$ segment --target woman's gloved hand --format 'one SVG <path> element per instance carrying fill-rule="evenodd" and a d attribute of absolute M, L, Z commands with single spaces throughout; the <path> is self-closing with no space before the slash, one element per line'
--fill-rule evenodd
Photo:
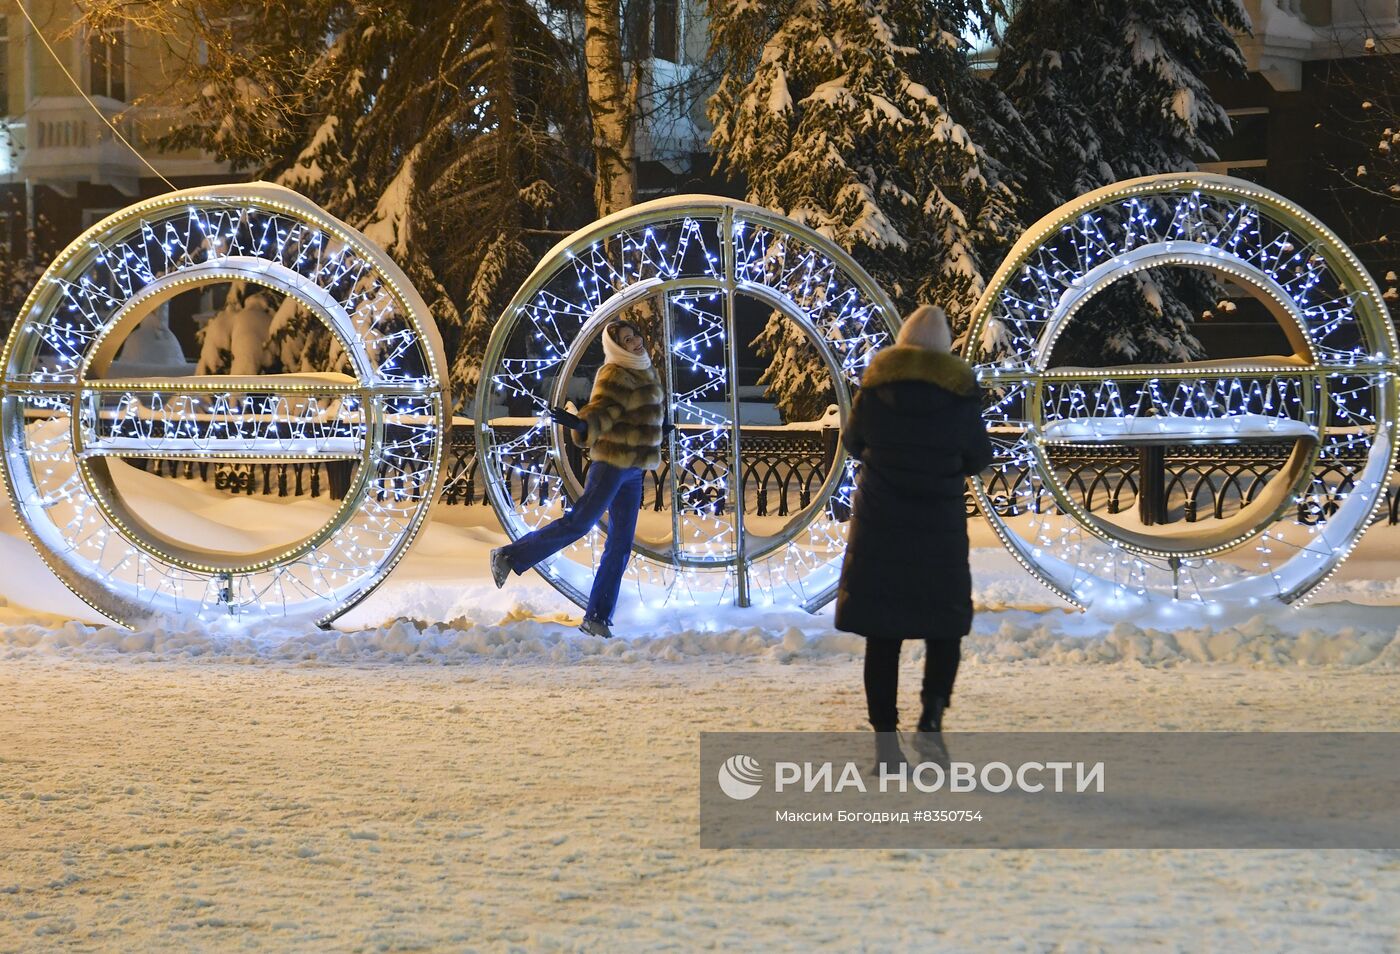
<path fill-rule="evenodd" d="M 586 421 L 562 407 L 556 406 L 550 406 L 548 410 L 555 422 L 570 429 L 584 433 L 588 430 Z"/>

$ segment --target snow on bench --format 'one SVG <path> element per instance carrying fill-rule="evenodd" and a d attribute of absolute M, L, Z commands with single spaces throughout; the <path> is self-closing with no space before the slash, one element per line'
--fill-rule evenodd
<path fill-rule="evenodd" d="M 363 455 L 364 439 L 352 437 L 299 438 L 292 439 L 240 437 L 114 437 L 88 439 L 83 445 L 81 453 L 84 457 L 99 456 L 162 457 L 168 456 L 233 458 L 248 456 L 264 461 L 281 458 L 298 459 L 358 459 Z"/>
<path fill-rule="evenodd" d="M 1045 424 L 1041 429 L 1042 442 L 1054 444 L 1110 443 L 1115 444 L 1200 444 L 1248 441 L 1273 441 L 1317 438 L 1316 428 L 1306 422 L 1260 414 L 1242 414 L 1219 418 L 1149 417 L 1083 418 L 1058 420 Z"/>

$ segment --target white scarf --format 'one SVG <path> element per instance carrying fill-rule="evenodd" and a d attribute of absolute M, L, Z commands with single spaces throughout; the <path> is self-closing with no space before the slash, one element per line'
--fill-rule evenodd
<path fill-rule="evenodd" d="M 630 352 L 617 343 L 605 328 L 602 337 L 602 341 L 605 359 L 605 363 L 614 364 L 636 370 L 649 370 L 653 366 L 650 357 L 644 350 L 640 355 Z"/>

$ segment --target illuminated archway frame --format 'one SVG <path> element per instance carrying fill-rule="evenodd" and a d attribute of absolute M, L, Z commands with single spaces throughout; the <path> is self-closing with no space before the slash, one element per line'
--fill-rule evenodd
<path fill-rule="evenodd" d="M 805 333 L 827 364 L 843 423 L 849 408 L 850 394 L 874 351 L 891 340 L 899 322 L 893 303 L 840 247 L 797 222 L 745 202 L 691 194 L 655 200 L 609 216 L 571 235 L 550 251 L 523 284 L 493 331 L 486 351 L 476 406 L 477 445 L 488 498 L 513 540 L 557 515 L 559 501 L 576 497 L 579 487 L 560 450 L 564 432 L 547 421 L 547 405 L 562 399 L 582 350 L 608 318 L 643 300 L 658 302 L 675 419 L 700 423 L 674 431 L 669 442 L 671 545 L 662 549 L 639 535 L 628 575 L 646 606 L 676 603 L 796 604 L 813 611 L 834 597 L 845 545 L 844 515 L 853 489 L 854 464 L 840 451 L 813 503 L 774 532 L 761 536 L 745 523 L 742 482 L 733 478 L 743 468 L 735 369 L 733 301 L 747 295 L 785 314 Z M 600 528 L 563 553 L 535 568 L 558 590 L 583 607 L 605 532 Z M 507 421 L 494 407 L 512 397 L 529 403 L 531 417 Z M 530 489 L 525 505 L 511 495 L 511 475 Z M 706 508 L 718 496 L 728 502 L 723 517 Z"/>
<path fill-rule="evenodd" d="M 374 244 L 300 195 L 272 183 L 251 183 L 176 191 L 129 207 L 93 226 L 59 255 L 30 294 L 5 346 L 1 411 L 6 489 L 27 536 L 55 575 L 99 613 L 131 627 L 156 617 L 304 621 L 324 626 L 368 595 L 392 570 L 411 544 L 439 490 L 448 400 L 442 343 L 427 307 L 395 263 Z M 168 538 L 124 505 L 106 463 L 108 458 L 352 462 L 355 472 L 345 499 L 321 528 L 295 543 L 254 554 L 212 552 Z M 325 323 L 348 358 L 353 374 L 188 377 L 159 380 L 114 379 L 105 375 L 121 343 L 140 320 L 169 297 L 206 285 L 235 280 L 251 282 L 293 297 Z"/>
<path fill-rule="evenodd" d="M 1028 469 L 1033 477 L 1019 486 L 1014 500 L 992 500 L 981 477 L 971 481 L 980 508 L 1004 544 L 1027 570 L 1071 604 L 1167 600 L 1299 603 L 1330 576 L 1354 546 L 1380 506 L 1395 457 L 1397 344 L 1377 285 L 1351 251 L 1324 225 L 1284 198 L 1247 181 L 1209 174 L 1176 174 L 1125 181 L 1083 196 L 1040 220 L 1014 247 L 977 304 L 966 347 L 987 397 L 984 417 L 993 433 L 996 470 Z M 1291 357 L 1194 365 L 1055 370 L 1048 366 L 1053 344 L 1080 307 L 1104 287 L 1132 272 L 1161 264 L 1202 267 L 1239 280 L 1267 305 L 1295 348 Z M 1058 480 L 1045 449 L 1048 443 L 1223 442 L 1267 439 L 1295 441 L 1290 460 L 1259 501 L 1210 531 L 1160 536 L 1114 526 L 1087 513 Z M 1359 449 L 1366 453 L 1335 513 L 1314 527 L 1295 522 L 1296 507 L 1316 502 L 1319 473 L 1330 467 L 1347 474 Z M 1246 574 L 1217 557 L 1253 545 L 1260 572 Z M 1119 382 L 1143 389 L 1130 415 Z M 1037 515 L 1042 491 L 1057 505 Z M 1001 511 L 1020 513 L 1020 531 Z"/>

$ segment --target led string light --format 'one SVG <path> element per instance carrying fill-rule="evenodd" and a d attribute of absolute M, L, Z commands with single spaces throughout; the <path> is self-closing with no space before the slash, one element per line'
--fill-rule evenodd
<path fill-rule="evenodd" d="M 746 204 L 702 195 L 653 201 L 576 233 L 542 262 L 507 309 L 488 346 L 477 407 L 478 446 L 489 498 L 513 538 L 560 515 L 577 487 L 557 446 L 546 408 L 567 391 L 561 378 L 571 376 L 583 349 L 608 318 L 645 299 L 658 303 L 671 414 L 678 427 L 668 448 L 664 508 L 671 529 L 665 542 L 650 541 L 645 514 L 628 577 L 644 604 L 796 603 L 813 609 L 832 597 L 840 566 L 855 467 L 842 457 L 809 507 L 773 527 L 758 528 L 753 514 L 741 514 L 746 454 L 736 416 L 733 311 L 737 296 L 753 297 L 795 320 L 832 370 L 838 405 L 843 407 L 875 349 L 890 341 L 898 323 L 891 303 L 841 249 L 796 223 Z M 582 605 L 605 535 L 601 527 L 538 569 L 561 591 Z"/>
<path fill-rule="evenodd" d="M 1394 459 L 1396 340 L 1374 284 L 1351 252 L 1331 232 L 1292 203 L 1249 182 L 1208 175 L 1166 175 L 1119 183 L 1070 203 L 1030 229 L 995 275 L 975 312 L 969 348 L 986 396 L 983 413 L 994 439 L 996 481 L 1010 496 L 993 501 L 986 480 L 973 480 L 979 506 L 1004 544 L 1030 572 L 1072 603 L 1301 601 L 1337 569 L 1380 504 Z M 1270 307 L 1299 351 L 1291 357 L 1189 365 L 1079 369 L 1050 367 L 1050 355 L 1059 336 L 1084 304 L 1115 279 L 1161 264 L 1204 267 L 1239 280 Z M 1063 483 L 1045 449 L 1056 443 L 1124 445 L 1145 442 L 1179 444 L 1282 439 L 1295 443 L 1291 461 L 1245 506 L 1227 520 L 1189 525 L 1187 532 L 1136 527 L 1087 513 Z"/>
<path fill-rule="evenodd" d="M 29 537 L 61 580 L 98 611 L 128 625 L 154 615 L 213 619 L 308 618 L 324 625 L 369 593 L 402 557 L 437 494 L 446 410 L 441 345 L 425 305 L 387 255 L 289 189 L 257 183 L 189 190 L 142 202 L 96 225 L 60 254 L 29 298 L 5 348 L 4 369 L 6 432 L 23 436 L 5 447 L 8 485 Z M 115 459 L 347 460 L 355 464 L 351 490 L 324 527 L 298 542 L 244 557 L 213 553 L 163 537 L 128 509 L 102 460 Z M 325 322 L 351 363 L 353 375 L 175 378 L 164 381 L 113 379 L 102 375 L 128 331 L 162 302 L 182 292 L 237 279 L 292 297 Z"/>

